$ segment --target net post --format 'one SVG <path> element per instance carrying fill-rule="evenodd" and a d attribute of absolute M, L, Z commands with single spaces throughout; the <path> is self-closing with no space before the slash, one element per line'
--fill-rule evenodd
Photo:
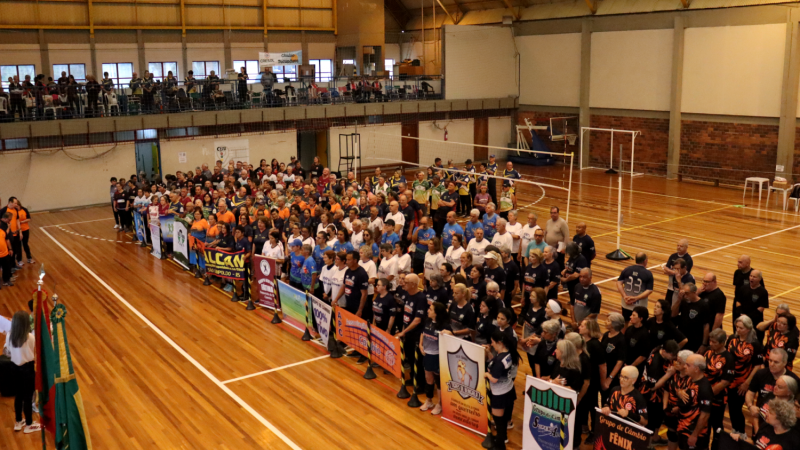
<path fill-rule="evenodd" d="M 610 144 L 610 163 L 609 167 L 612 171 L 614 167 L 613 164 L 614 143 L 614 132 L 613 127 L 611 131 Z"/>
<path fill-rule="evenodd" d="M 568 186 L 568 191 L 566 213 L 566 220 L 569 221 L 569 215 L 571 199 L 571 194 L 572 182 L 574 163 L 574 153 L 570 153 L 570 172 Z"/>
<path fill-rule="evenodd" d="M 618 177 L 618 209 L 617 232 L 617 249 L 613 252 L 606 255 L 607 259 L 618 261 L 631 259 L 628 254 L 621 250 L 620 241 L 621 243 L 622 207 L 622 174 L 620 173 Z"/>
<path fill-rule="evenodd" d="M 635 140 L 637 133 L 638 132 L 633 132 L 632 135 L 632 141 L 631 162 L 631 166 L 630 173 L 631 171 L 631 176 L 634 176 L 634 165 L 635 145 Z"/>
<path fill-rule="evenodd" d="M 343 357 L 343 352 L 339 346 L 336 337 L 336 321 L 335 316 L 336 314 L 335 307 L 332 307 L 331 325 L 328 342 L 328 349 L 331 358 L 335 359 Z"/>
<path fill-rule="evenodd" d="M 272 324 L 280 324 L 282 321 L 280 317 L 279 312 L 281 308 L 279 290 L 280 292 L 279 283 L 275 282 L 275 309 L 273 312 L 273 317 L 271 321 Z"/>

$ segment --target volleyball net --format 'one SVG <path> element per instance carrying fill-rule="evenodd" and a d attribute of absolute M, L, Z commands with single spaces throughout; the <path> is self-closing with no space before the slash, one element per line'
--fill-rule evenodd
<path fill-rule="evenodd" d="M 574 154 L 520 149 L 416 137 L 404 136 L 385 127 L 364 127 L 357 130 L 359 145 L 358 151 L 364 171 L 370 171 L 371 167 L 395 166 L 404 170 L 409 187 L 420 170 L 428 176 L 428 169 L 455 177 L 467 175 L 475 178 L 479 187 L 482 183 L 491 184 L 487 181 L 493 178 L 498 199 L 504 183 L 512 185 L 519 210 L 528 210 L 541 203 L 563 209 L 568 217 L 571 197 L 571 186 L 574 161 Z M 481 163 L 487 163 L 491 155 L 495 156 L 497 167 L 496 175 L 489 175 L 468 171 L 466 161 L 471 159 L 477 172 Z M 513 165 L 512 171 L 508 171 L 507 160 L 510 155 L 522 156 L 532 164 Z M 433 168 L 438 158 L 442 167 Z M 387 178 L 393 174 L 386 173 Z"/>

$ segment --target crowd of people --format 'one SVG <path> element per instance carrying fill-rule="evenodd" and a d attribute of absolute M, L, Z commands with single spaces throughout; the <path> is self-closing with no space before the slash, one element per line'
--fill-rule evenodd
<path fill-rule="evenodd" d="M 10 197 L 6 206 L 0 208 L 0 271 L 2 271 L 2 283 L 0 283 L 0 290 L 3 286 L 12 287 L 17 277 L 14 273 L 22 269 L 26 262 L 31 265 L 35 262 L 32 255 L 29 244 L 31 216 L 29 212 L 17 197 Z M 25 254 L 27 258 L 23 258 L 23 249 Z"/>
<path fill-rule="evenodd" d="M 770 302 L 761 272 L 751 267 L 750 257 L 742 256 L 733 275 L 733 330 L 722 328 L 728 301 L 714 273 L 706 272 L 697 282 L 687 239 L 679 240 L 676 253 L 656 269 L 668 277 L 665 298 L 656 299 L 654 281 L 646 253 L 635 254 L 635 262 L 622 270 L 615 285 L 619 300 L 605 298 L 592 280 L 595 245 L 584 223 L 576 223 L 574 235 L 554 205 L 544 225 L 533 211 L 520 223 L 515 194 L 522 178 L 510 162 L 501 170 L 493 155 L 487 163 L 436 164 L 407 178 L 401 169 L 386 175 L 379 169 L 359 180 L 352 171 L 339 178 L 316 159 L 309 169 L 293 158 L 289 163 L 262 160 L 257 167 L 239 161 L 168 176 L 164 183 L 149 183 L 134 175 L 127 180 L 111 179 L 112 205 L 119 230 L 132 230 L 131 212 L 158 203 L 160 216 L 180 216 L 191 224 L 191 235 L 207 246 L 268 256 L 277 260 L 281 277 L 296 288 L 309 291 L 329 304 L 336 304 L 405 340 L 405 362 L 415 367 L 416 380 L 406 380 L 428 399 L 420 409 L 441 414 L 441 404 L 434 403 L 439 382 L 438 336 L 444 332 L 486 346 L 492 410 L 497 430 L 496 448 L 503 448 L 512 420 L 521 355 L 525 354 L 532 374 L 578 392 L 576 437 L 587 433 L 586 443 L 592 443 L 596 406 L 605 414 L 615 414 L 654 430 L 652 445 L 666 445 L 672 450 L 717 448 L 727 407 L 732 437 L 754 441 L 762 448 L 798 448 L 798 378 L 792 371 L 800 337 L 795 317 L 784 303 L 776 308 L 774 318 L 764 318 Z M 212 284 L 199 252 L 192 257 L 197 276 Z M 599 320 L 602 305 L 611 313 Z M 658 433 L 665 426 L 666 441 Z"/>

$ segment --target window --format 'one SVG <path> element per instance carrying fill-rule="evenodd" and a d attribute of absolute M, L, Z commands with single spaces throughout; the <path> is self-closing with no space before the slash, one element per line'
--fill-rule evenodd
<path fill-rule="evenodd" d="M 35 77 L 35 65 L 4 65 L 0 67 L 0 78 L 2 82 L 2 86 L 7 89 L 8 85 L 8 78 L 11 77 L 18 76 L 20 81 L 24 81 L 25 76 L 30 75 L 32 81 Z"/>
<path fill-rule="evenodd" d="M 133 74 L 133 63 L 102 63 L 102 72 L 109 72 L 109 77 L 113 80 L 115 85 L 121 85 L 124 87 L 128 87 Z"/>
<path fill-rule="evenodd" d="M 320 82 L 327 82 L 331 80 L 333 71 L 332 68 L 333 64 L 332 60 L 314 60 L 310 60 L 310 64 L 315 66 L 315 81 Z"/>
<path fill-rule="evenodd" d="M 355 60 L 351 59 L 344 59 L 343 62 L 344 65 L 349 64 L 355 65 Z"/>
<path fill-rule="evenodd" d="M 153 76 L 154 80 L 163 80 L 167 75 L 169 71 L 172 71 L 174 77 L 178 78 L 178 69 L 177 62 L 150 62 L 148 65 L 148 69 Z"/>
<path fill-rule="evenodd" d="M 385 69 L 385 71 L 391 72 L 393 69 L 393 68 L 395 61 L 392 59 L 385 59 L 384 65 Z"/>
<path fill-rule="evenodd" d="M 242 68 L 240 67 L 245 67 L 249 78 L 248 83 L 254 83 L 260 79 L 259 72 L 259 64 L 258 60 L 234 60 L 233 62 L 234 68 L 238 74 Z"/>
<path fill-rule="evenodd" d="M 203 79 L 210 74 L 211 70 L 215 72 L 215 75 L 219 76 L 220 74 L 218 61 L 193 61 L 192 66 L 193 74 L 195 78 L 199 79 Z"/>
<path fill-rule="evenodd" d="M 284 82 L 284 78 L 286 78 L 290 81 L 297 81 L 297 66 L 293 65 L 289 65 L 285 66 L 273 66 L 272 69 L 273 74 L 275 74 L 278 79 L 278 82 Z"/>
<path fill-rule="evenodd" d="M 53 64 L 53 77 L 56 81 L 60 77 L 62 72 L 65 72 L 69 76 L 73 76 L 77 82 L 85 82 L 85 64 Z"/>

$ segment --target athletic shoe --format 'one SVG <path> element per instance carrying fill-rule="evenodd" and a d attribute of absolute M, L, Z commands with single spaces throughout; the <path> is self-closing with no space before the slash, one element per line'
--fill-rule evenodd
<path fill-rule="evenodd" d="M 377 363 L 374 363 L 374 362 L 369 365 L 373 368 L 378 368 L 381 366 Z"/>
<path fill-rule="evenodd" d="M 25 422 L 23 421 L 19 421 L 21 422 L 15 422 L 14 429 L 14 431 L 21 431 L 25 425 Z"/>
<path fill-rule="evenodd" d="M 234 286 L 231 284 L 226 284 L 226 286 L 222 289 L 227 292 L 232 292 L 234 290 Z"/>
<path fill-rule="evenodd" d="M 362 364 L 366 362 L 367 360 L 367 358 L 365 356 L 361 355 L 357 361 L 356 363 L 358 364 Z"/>
<path fill-rule="evenodd" d="M 39 413 L 39 409 L 35 400 L 32 404 L 32 412 L 37 414 Z"/>
<path fill-rule="evenodd" d="M 30 258 L 28 260 L 28 264 L 33 264 L 35 262 L 34 259 Z"/>
<path fill-rule="evenodd" d="M 426 400 L 426 401 L 420 408 L 421 411 L 427 411 L 432 408 L 434 407 L 434 406 L 430 400 Z"/>
<path fill-rule="evenodd" d="M 211 284 L 210 280 L 207 278 L 206 278 L 203 283 L 204 286 L 210 286 Z"/>
<path fill-rule="evenodd" d="M 26 434 L 34 433 L 36 432 L 40 432 L 41 430 L 41 425 L 37 422 L 35 422 L 30 425 L 26 426 L 23 431 Z"/>
<path fill-rule="evenodd" d="M 17 264 L 17 266 L 21 267 L 24 266 L 24 262 L 22 261 L 18 261 Z"/>
<path fill-rule="evenodd" d="M 119 224 L 115 224 L 114 229 L 118 229 L 120 227 Z"/>
<path fill-rule="evenodd" d="M 509 429 L 509 430 L 514 428 L 514 424 L 513 421 L 509 421 L 507 425 L 507 429 Z"/>
<path fill-rule="evenodd" d="M 4 283 L 4 287 L 5 286 L 13 287 L 14 285 L 15 284 L 11 281 L 7 281 L 9 282 Z"/>
<path fill-rule="evenodd" d="M 350 353 L 346 353 L 346 356 L 351 358 L 360 357 L 358 358 L 363 358 L 363 355 L 361 355 L 356 351 L 351 351 Z"/>
<path fill-rule="evenodd" d="M 436 404 L 431 412 L 432 415 L 438 415 L 442 413 L 442 408 L 441 403 L 437 403 L 439 404 Z"/>

